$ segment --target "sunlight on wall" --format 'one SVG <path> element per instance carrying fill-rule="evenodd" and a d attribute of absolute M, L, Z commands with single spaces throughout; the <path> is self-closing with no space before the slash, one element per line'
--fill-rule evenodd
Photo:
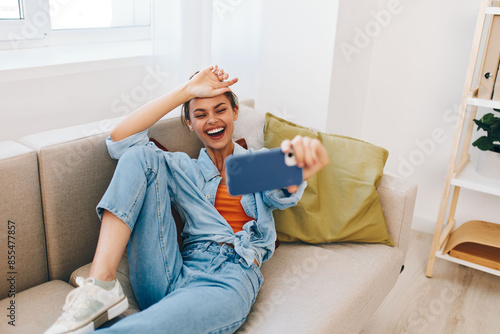
<path fill-rule="evenodd" d="M 123 27 L 128 26 L 141 26 L 150 24 L 150 1 L 138 0 L 75 0 L 71 1 L 49 0 L 50 5 L 52 25 L 52 29 L 70 29 L 93 28 Z"/>

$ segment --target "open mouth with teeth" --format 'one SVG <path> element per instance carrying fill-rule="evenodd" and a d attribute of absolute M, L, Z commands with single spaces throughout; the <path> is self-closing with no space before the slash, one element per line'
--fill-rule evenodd
<path fill-rule="evenodd" d="M 219 127 L 217 128 L 216 128 L 209 130 L 205 133 L 209 134 L 207 135 L 214 139 L 221 139 L 225 132 L 225 128 L 223 127 Z"/>

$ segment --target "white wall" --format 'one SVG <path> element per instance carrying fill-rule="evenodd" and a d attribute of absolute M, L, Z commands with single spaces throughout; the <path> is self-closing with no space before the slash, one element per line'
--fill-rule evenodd
<path fill-rule="evenodd" d="M 222 65 L 227 72 L 233 77 L 239 77 L 239 82 L 232 87 L 233 91 L 240 97 L 250 97 L 255 98 L 257 85 L 257 77 L 260 49 L 260 39 L 262 23 L 261 18 L 263 0 L 253 0 L 249 1 L 241 0 L 220 0 L 214 2 L 212 14 L 212 46 L 211 63 Z"/>
<path fill-rule="evenodd" d="M 366 76 L 360 76 L 361 88 L 366 86 L 363 113 L 355 102 L 359 95 L 349 86 L 336 94 L 353 101 L 356 118 L 356 128 L 351 130 L 353 134 L 360 134 L 360 138 L 388 149 L 390 154 L 385 170 L 410 179 L 419 185 L 415 215 L 414 227 L 432 234 L 444 186 L 444 181 L 454 134 L 454 127 L 464 83 L 466 69 L 480 1 L 424 0 L 420 1 L 400 0 L 397 14 L 393 14 L 389 23 L 371 38 L 371 49 L 362 49 L 349 65 L 343 58 L 344 73 L 358 70 L 366 55 L 370 54 L 370 62 Z M 495 221 L 498 215 L 499 198 L 463 190 L 461 195 L 457 212 L 457 225 L 474 218 Z M 338 109 L 328 114 L 328 130 L 339 132 L 335 122 L 346 119 Z M 337 36 L 336 57 L 340 56 L 338 49 L 339 43 L 344 37 L 349 43 L 354 28 L 363 26 L 375 21 L 369 17 L 365 23 L 353 21 L 350 28 L 350 36 Z M 360 17 L 368 17 L 365 9 L 361 10 L 354 4 L 348 4 L 352 11 L 356 7 Z M 383 0 L 378 2 L 379 10 L 387 10 L 391 1 Z M 351 112 L 347 103 L 342 112 Z M 472 147 L 471 153 L 473 158 L 478 151 Z M 346 5 L 348 1 L 342 1 L 340 7 Z M 366 64 L 362 64 L 363 73 L 366 69 Z"/>
<path fill-rule="evenodd" d="M 288 0 L 265 0 L 263 10 L 257 81 L 256 107 L 264 111 L 270 111 L 303 125 L 323 130 L 326 128 L 328 104 L 331 86 L 334 43 L 335 43 L 336 21 L 338 13 L 338 1 L 326 1 L 318 0 L 294 2 L 292 7 Z"/>
<path fill-rule="evenodd" d="M 168 73 L 145 62 L 144 64 L 97 71 L 59 75 L 57 66 L 47 69 L 42 77 L 4 82 L 0 83 L 0 141 L 7 140 L 16 140 L 26 135 L 49 130 L 107 119 L 126 115 L 145 103 L 172 87 Z"/>
<path fill-rule="evenodd" d="M 238 76 L 240 81 L 232 88 L 238 95 L 255 99 L 257 109 L 266 112 L 272 112 L 297 123 L 323 130 L 326 129 L 327 114 L 332 78 L 332 68 L 338 10 L 338 1 L 329 1 L 315 0 L 306 2 L 302 1 L 270 0 L 220 0 L 214 2 L 213 19 L 212 62 L 220 64 L 232 75 Z"/>
<path fill-rule="evenodd" d="M 328 132 L 357 138 L 361 138 L 362 126 L 369 82 L 368 78 L 371 61 L 373 45 L 373 39 L 363 39 L 365 24 L 374 20 L 369 12 L 378 10 L 378 3 L 372 0 L 360 0 L 355 2 L 346 0 L 339 0 L 339 14 L 337 20 L 335 47 L 331 75 L 332 85 L 330 90 L 327 123 L 326 127 Z"/>

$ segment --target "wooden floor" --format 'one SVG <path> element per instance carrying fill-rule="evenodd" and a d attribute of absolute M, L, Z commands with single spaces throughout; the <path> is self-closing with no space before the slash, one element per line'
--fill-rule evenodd
<path fill-rule="evenodd" d="M 432 278 L 426 278 L 425 273 L 432 237 L 433 236 L 413 231 L 404 270 L 395 286 L 361 333 L 366 334 L 411 333 L 479 334 L 500 333 L 500 277 L 453 263 L 440 259 L 436 259 Z"/>

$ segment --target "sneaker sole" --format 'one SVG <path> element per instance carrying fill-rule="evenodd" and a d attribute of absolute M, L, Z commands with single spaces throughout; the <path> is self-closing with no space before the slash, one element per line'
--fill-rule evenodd
<path fill-rule="evenodd" d="M 127 297 L 126 297 L 110 308 L 102 314 L 94 319 L 93 321 L 86 325 L 76 330 L 68 333 L 79 334 L 91 332 L 98 328 L 108 321 L 113 319 L 121 314 L 128 309 L 128 305 L 129 306 Z"/>

